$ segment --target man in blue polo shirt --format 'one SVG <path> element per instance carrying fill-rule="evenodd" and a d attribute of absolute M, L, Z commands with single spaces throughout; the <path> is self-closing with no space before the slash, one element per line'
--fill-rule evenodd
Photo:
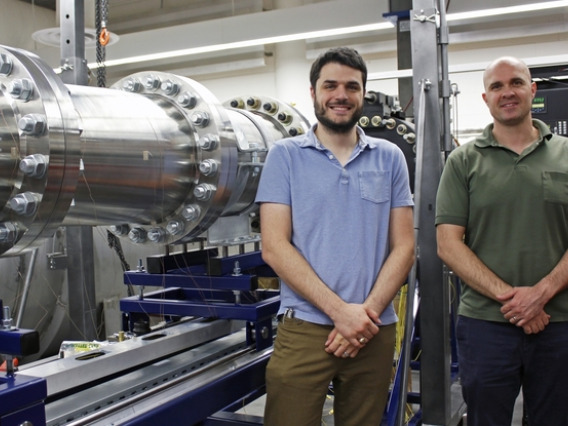
<path fill-rule="evenodd" d="M 281 278 L 281 294 L 280 319 L 274 350 L 266 372 L 267 398 L 264 421 L 268 425 L 320 425 L 323 406 L 330 381 L 334 390 L 335 425 L 380 425 L 391 376 L 397 318 L 392 305 L 392 300 L 406 279 L 414 259 L 413 203 L 404 156 L 398 147 L 388 141 L 367 137 L 356 124 L 362 113 L 367 73 L 365 62 L 354 49 L 338 48 L 325 52 L 313 63 L 310 74 L 311 91 L 317 122 L 307 134 L 277 142 L 270 150 L 262 174 L 256 200 L 260 205 L 263 258 Z"/>

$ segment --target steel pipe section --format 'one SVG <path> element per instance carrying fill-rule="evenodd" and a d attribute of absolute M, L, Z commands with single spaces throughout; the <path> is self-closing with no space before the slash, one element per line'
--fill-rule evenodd
<path fill-rule="evenodd" d="M 206 231 L 222 218 L 237 217 L 247 222 L 254 209 L 254 198 L 265 155 L 275 140 L 308 130 L 309 122 L 291 106 L 267 97 L 247 97 L 232 99 L 222 104 L 202 85 L 190 79 L 163 72 L 141 72 L 124 78 L 110 88 L 65 85 L 41 59 L 28 52 L 0 45 L 0 254 L 16 254 L 36 245 L 62 225 L 108 226 L 116 234 L 138 244 L 171 244 L 188 242 L 207 237 Z M 215 232 L 216 242 L 226 244 L 235 239 L 235 231 L 221 225 Z"/>

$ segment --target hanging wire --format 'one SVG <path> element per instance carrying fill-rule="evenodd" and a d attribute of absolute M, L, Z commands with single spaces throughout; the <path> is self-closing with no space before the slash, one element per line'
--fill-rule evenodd
<path fill-rule="evenodd" d="M 107 0 L 97 0 L 95 7 L 96 44 L 97 77 L 97 87 L 106 87 L 106 67 L 104 63 L 106 58 L 106 46 L 110 39 L 110 34 L 106 28 L 108 16 L 108 4 Z"/>

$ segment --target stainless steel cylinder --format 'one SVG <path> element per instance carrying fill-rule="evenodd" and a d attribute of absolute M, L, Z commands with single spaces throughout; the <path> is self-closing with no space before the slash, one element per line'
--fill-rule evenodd
<path fill-rule="evenodd" d="M 306 119 L 290 106 L 266 97 L 249 97 L 230 100 L 224 106 L 202 85 L 190 79 L 163 72 L 142 72 L 129 76 L 107 89 L 63 84 L 47 65 L 30 53 L 0 46 L 0 254 L 17 253 L 52 235 L 59 225 L 108 225 L 118 235 L 138 244 L 170 244 L 188 242 L 202 237 L 207 230 L 222 218 L 234 216 L 244 217 L 254 209 L 254 198 L 266 153 L 275 140 L 306 131 L 309 125 Z M 215 229 L 216 241 L 224 241 L 223 228 L 228 231 L 229 239 L 235 237 L 235 231 L 222 226 Z"/>

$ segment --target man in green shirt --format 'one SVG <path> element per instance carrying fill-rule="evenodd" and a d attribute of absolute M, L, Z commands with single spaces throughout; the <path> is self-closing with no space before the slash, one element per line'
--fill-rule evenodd
<path fill-rule="evenodd" d="M 527 66 L 517 58 L 503 57 L 490 64 L 484 72 L 484 99 L 494 120 L 477 140 L 454 149 L 446 162 L 438 191 L 436 218 L 439 257 L 461 278 L 463 285 L 457 329 L 460 373 L 464 398 L 467 404 L 468 426 L 510 425 L 515 401 L 522 386 L 526 410 L 530 425 L 568 425 L 568 410 L 563 387 L 568 378 L 568 370 L 564 365 L 568 356 L 568 174 L 568 139 L 552 134 L 544 123 L 531 117 L 531 105 L 536 89 Z"/>

